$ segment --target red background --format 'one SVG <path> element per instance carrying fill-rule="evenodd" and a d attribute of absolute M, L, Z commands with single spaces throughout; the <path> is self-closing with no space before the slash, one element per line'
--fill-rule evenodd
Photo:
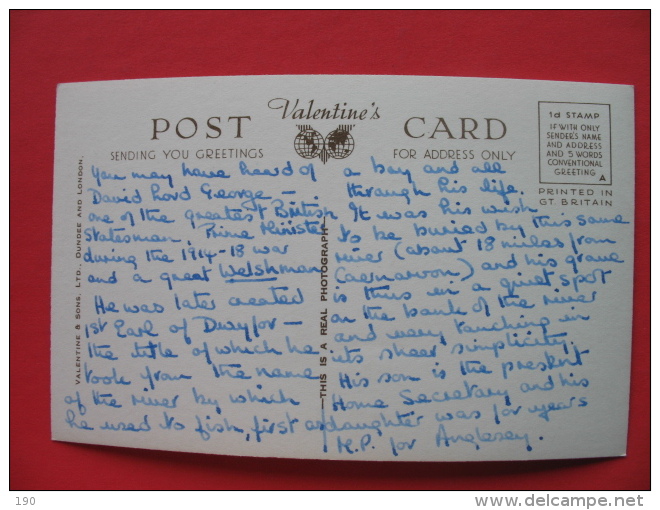
<path fill-rule="evenodd" d="M 529 489 L 601 489 L 642 490 L 650 488 L 650 158 L 650 11 L 374 11 L 212 11 L 137 11 L 11 11 L 10 16 L 10 227 L 10 489 Z M 636 140 L 636 219 L 632 380 L 627 458 L 554 461 L 459 463 L 378 463 L 261 459 L 129 449 L 54 442 L 50 440 L 49 361 L 51 218 L 56 84 L 63 82 L 169 77 L 261 74 L 381 74 L 494 77 L 634 84 L 635 88 Z"/>

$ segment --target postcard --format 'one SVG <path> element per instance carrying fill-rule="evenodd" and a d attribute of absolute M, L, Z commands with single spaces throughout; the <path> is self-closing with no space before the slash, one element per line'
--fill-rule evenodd
<path fill-rule="evenodd" d="M 621 85 L 490 79 L 398 76 L 253 76 L 162 79 L 60 84 L 57 94 L 52 273 L 52 433 L 55 440 L 129 447 L 246 456 L 376 461 L 480 461 L 625 456 L 630 373 L 634 213 L 633 87 Z"/>

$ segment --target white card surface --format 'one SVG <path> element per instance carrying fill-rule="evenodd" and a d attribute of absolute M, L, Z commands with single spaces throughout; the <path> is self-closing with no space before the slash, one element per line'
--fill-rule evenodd
<path fill-rule="evenodd" d="M 270 457 L 405 461 L 522 460 L 625 455 L 630 371 L 634 201 L 633 88 L 619 85 L 459 78 L 360 76 L 260 76 L 145 80 L 65 84 L 58 87 L 53 228 L 52 331 L 52 431 L 55 440 L 167 450 Z"/>

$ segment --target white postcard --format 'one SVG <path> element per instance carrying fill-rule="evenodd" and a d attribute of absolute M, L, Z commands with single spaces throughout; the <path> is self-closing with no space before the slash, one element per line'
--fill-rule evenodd
<path fill-rule="evenodd" d="M 63 84 L 58 87 L 53 226 L 52 333 L 52 432 L 55 440 L 142 448 L 248 456 L 393 461 L 525 460 L 626 455 L 630 368 L 634 216 L 633 87 L 620 85 L 488 79 L 390 76 L 257 76 L 141 80 Z"/>

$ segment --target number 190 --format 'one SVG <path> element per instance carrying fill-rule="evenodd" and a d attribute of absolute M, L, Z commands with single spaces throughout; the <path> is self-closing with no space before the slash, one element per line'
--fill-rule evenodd
<path fill-rule="evenodd" d="M 16 504 L 17 506 L 26 505 L 31 505 L 31 506 L 36 504 L 36 500 L 35 497 L 16 497 Z"/>

